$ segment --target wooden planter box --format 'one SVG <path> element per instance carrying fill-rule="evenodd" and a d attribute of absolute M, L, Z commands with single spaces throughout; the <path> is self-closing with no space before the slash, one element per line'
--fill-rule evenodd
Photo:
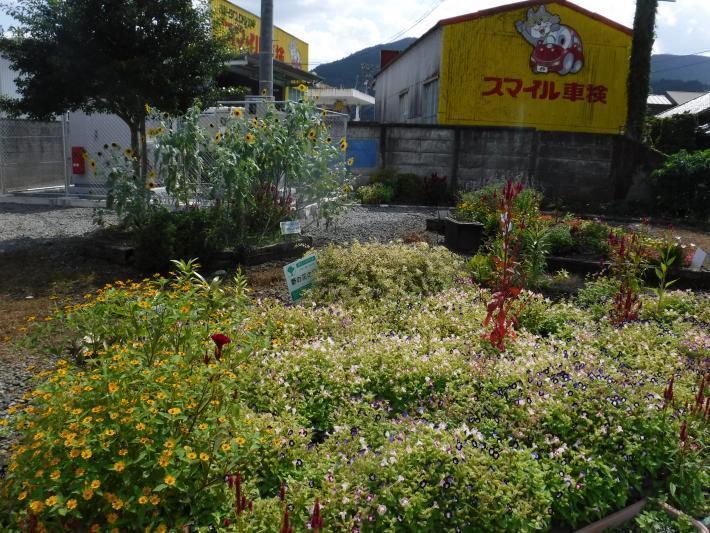
<path fill-rule="evenodd" d="M 445 234 L 445 219 L 435 218 L 426 218 L 426 230 L 432 232 L 440 234 Z"/>
<path fill-rule="evenodd" d="M 448 217 L 445 220 L 445 243 L 448 248 L 452 250 L 460 253 L 473 255 L 477 252 L 481 244 L 483 232 L 483 225 L 478 222 L 460 222 Z"/>

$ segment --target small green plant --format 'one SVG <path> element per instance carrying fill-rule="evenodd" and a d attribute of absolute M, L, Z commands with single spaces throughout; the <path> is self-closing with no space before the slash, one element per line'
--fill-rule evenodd
<path fill-rule="evenodd" d="M 357 189 L 356 194 L 361 203 L 370 205 L 387 204 L 391 202 L 395 195 L 393 188 L 382 183 L 374 183 L 376 184 L 362 186 Z"/>
<path fill-rule="evenodd" d="M 549 245 L 549 252 L 554 255 L 564 255 L 574 250 L 576 244 L 571 232 L 570 226 L 567 224 L 555 224 L 548 229 L 547 234 L 547 241 Z"/>
<path fill-rule="evenodd" d="M 468 268 L 474 281 L 482 285 L 489 285 L 489 284 L 493 278 L 494 270 L 493 258 L 490 255 L 478 253 L 471 258 L 468 263 Z"/>
<path fill-rule="evenodd" d="M 710 216 L 710 150 L 705 150 L 692 153 L 682 150 L 668 157 L 663 167 L 655 171 L 652 175 L 652 182 L 656 197 L 656 205 L 660 210 L 673 216 L 693 217 L 706 222 Z"/>
<path fill-rule="evenodd" d="M 643 276 L 646 266 L 646 262 L 644 257 L 639 234 L 634 232 L 627 235 L 618 236 L 611 231 L 608 237 L 611 250 L 610 264 L 609 268 L 612 276 L 617 280 L 619 287 L 613 301 L 613 305 L 610 315 L 611 322 L 616 325 L 620 325 L 626 322 L 638 319 L 641 302 L 639 295 L 643 285 Z"/>
<path fill-rule="evenodd" d="M 659 281 L 659 286 L 653 289 L 658 298 L 657 305 L 657 312 L 661 312 L 664 304 L 664 297 L 669 287 L 678 281 L 676 280 L 667 281 L 667 277 L 671 266 L 675 263 L 677 257 L 675 254 L 675 246 L 670 244 L 662 248 L 660 252 L 659 266 L 654 268 L 655 274 Z"/>

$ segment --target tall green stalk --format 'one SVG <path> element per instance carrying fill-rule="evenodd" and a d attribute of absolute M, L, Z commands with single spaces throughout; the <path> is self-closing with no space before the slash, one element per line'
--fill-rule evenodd
<path fill-rule="evenodd" d="M 627 136 L 634 140 L 641 141 L 643 137 L 644 123 L 647 110 L 647 101 L 650 85 L 651 54 L 655 37 L 655 22 L 658 0 L 637 0 L 632 43 L 629 75 L 627 83 L 628 92 L 627 127 Z"/>

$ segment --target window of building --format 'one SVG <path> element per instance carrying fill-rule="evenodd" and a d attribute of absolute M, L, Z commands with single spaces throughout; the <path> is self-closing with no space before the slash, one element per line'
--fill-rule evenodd
<path fill-rule="evenodd" d="M 423 87 L 422 104 L 422 121 L 426 123 L 436 123 L 437 120 L 438 104 L 439 82 L 438 78 L 424 83 Z"/>
<path fill-rule="evenodd" d="M 407 90 L 399 95 L 399 116 L 400 120 L 404 121 L 409 118 L 409 94 Z"/>

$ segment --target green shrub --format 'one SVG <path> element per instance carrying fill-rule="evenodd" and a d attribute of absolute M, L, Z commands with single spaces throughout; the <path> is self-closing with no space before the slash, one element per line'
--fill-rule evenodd
<path fill-rule="evenodd" d="M 348 248 L 331 246 L 318 253 L 318 268 L 313 296 L 318 302 L 330 302 L 343 299 L 398 298 L 406 294 L 433 294 L 451 286 L 459 275 L 463 273 L 463 262 L 454 254 L 442 247 L 432 247 L 424 243 L 418 243 L 413 245 L 397 244 L 361 244 L 356 242 Z"/>
<path fill-rule="evenodd" d="M 134 233 L 135 251 L 134 259 L 136 266 L 144 272 L 165 272 L 170 266 L 170 261 L 174 259 L 188 260 L 195 258 L 200 260 L 204 264 L 209 263 L 215 252 L 219 250 L 223 243 L 213 240 L 215 224 L 214 214 L 207 210 L 193 209 L 181 212 L 171 212 L 165 209 L 157 209 L 151 213 L 143 225 L 135 229 Z"/>
<path fill-rule="evenodd" d="M 682 150 L 694 151 L 696 148 L 696 140 L 698 124 L 698 116 L 689 113 L 685 113 L 666 118 L 660 118 L 654 117 L 649 120 L 647 124 L 647 137 L 653 147 L 666 154 L 674 154 Z"/>
<path fill-rule="evenodd" d="M 490 255 L 478 253 L 469 260 L 467 266 L 474 281 L 482 285 L 488 285 L 494 276 L 494 270 L 493 257 Z"/>
<path fill-rule="evenodd" d="M 398 173 L 391 169 L 383 169 L 370 176 L 368 180 L 368 185 L 375 185 L 380 184 L 391 188 L 392 192 L 392 196 L 391 201 L 404 204 L 418 204 L 427 203 L 427 199 L 425 196 L 425 180 L 421 177 L 415 174 L 409 173 Z"/>
<path fill-rule="evenodd" d="M 571 233 L 570 227 L 566 224 L 557 224 L 552 226 L 548 229 L 547 238 L 551 255 L 564 255 L 574 250 L 575 246 L 575 241 Z"/>
<path fill-rule="evenodd" d="M 582 288 L 578 292 L 576 298 L 577 304 L 589 311 L 596 320 L 607 315 L 612 308 L 614 295 L 617 293 L 620 285 L 618 281 L 604 276 L 589 277 Z"/>
<path fill-rule="evenodd" d="M 683 150 L 669 157 L 663 167 L 653 172 L 652 179 L 657 207 L 672 216 L 691 217 L 707 221 L 710 217 L 710 149 L 693 153 L 689 153 Z"/>
<path fill-rule="evenodd" d="M 575 236 L 583 252 L 605 258 L 610 254 L 611 250 L 609 243 L 609 234 L 612 228 L 606 224 L 596 220 L 590 221 L 584 220 L 581 224 Z"/>
<path fill-rule="evenodd" d="M 381 183 L 377 183 L 372 185 L 365 185 L 358 188 L 356 194 L 361 203 L 370 205 L 389 204 L 394 197 L 394 190 L 389 186 Z"/>
<path fill-rule="evenodd" d="M 499 194 L 502 186 L 498 184 L 491 184 L 479 190 L 462 193 L 456 206 L 452 211 L 452 217 L 463 222 L 477 221 L 484 225 L 484 229 L 489 235 L 493 235 L 498 229 L 499 222 L 494 194 Z M 533 189 L 525 188 L 515 199 L 514 208 L 516 215 L 522 220 L 531 220 L 540 216 L 539 210 L 541 199 L 541 194 Z"/>

